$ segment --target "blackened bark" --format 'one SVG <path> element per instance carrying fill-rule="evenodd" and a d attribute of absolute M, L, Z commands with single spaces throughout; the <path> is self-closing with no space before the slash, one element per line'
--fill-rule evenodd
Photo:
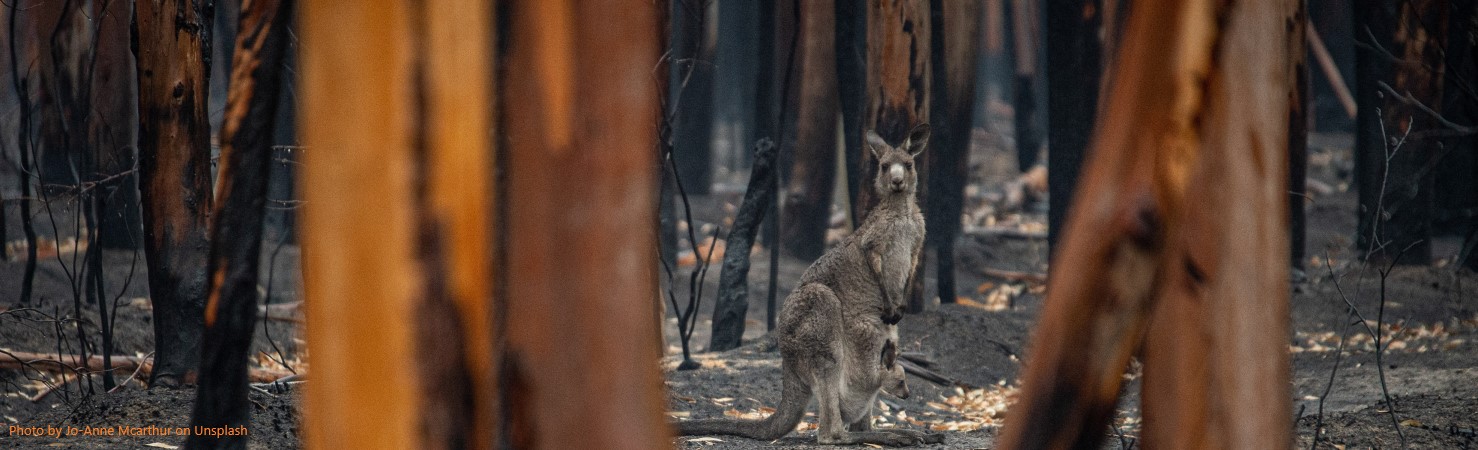
<path fill-rule="evenodd" d="M 1013 47 L 1012 56 L 1014 60 L 1015 72 L 1013 79 L 1013 88 L 1014 130 L 1019 171 L 1026 172 L 1038 161 L 1042 143 L 1040 117 L 1038 110 L 1037 87 L 1038 83 L 1037 50 L 1037 23 L 1040 19 L 1035 6 L 1035 0 L 1016 0 L 1011 2 L 1013 30 Z M 1074 14 L 1081 14 L 1081 10 L 1076 10 Z"/>
<path fill-rule="evenodd" d="M 863 126 L 868 102 L 866 58 L 867 52 L 867 12 L 866 0 L 836 0 L 836 71 L 838 79 L 838 91 L 841 108 L 846 177 L 849 205 L 857 202 L 859 190 L 870 185 L 860 178 L 865 174 L 863 156 L 866 151 L 862 147 Z M 861 217 L 856 212 L 857 208 L 850 208 L 849 214 L 853 224 L 860 224 Z"/>
<path fill-rule="evenodd" d="M 1478 121 L 1478 94 L 1474 87 L 1478 82 L 1478 62 L 1471 59 L 1478 35 L 1478 0 L 1455 0 L 1447 2 L 1450 13 L 1444 54 L 1445 68 L 1443 95 L 1441 112 L 1449 121 L 1460 124 L 1472 124 Z M 1435 182 L 1438 187 L 1434 193 L 1436 208 L 1434 220 L 1434 233 L 1441 235 L 1450 234 L 1465 235 L 1471 223 L 1478 226 L 1478 181 L 1473 175 L 1478 169 L 1478 137 L 1470 135 L 1440 138 L 1444 148 L 1441 162 L 1436 165 Z"/>
<path fill-rule="evenodd" d="M 1462 123 L 1474 123 L 1478 118 L 1478 102 L 1455 92 L 1464 92 L 1456 83 L 1474 83 L 1478 78 L 1478 43 L 1474 43 L 1478 35 L 1478 0 L 1453 1 L 1454 10 L 1450 20 L 1451 34 L 1448 34 L 1447 67 L 1448 73 L 1447 96 L 1448 102 L 1443 107 L 1448 119 Z M 1468 207 L 1469 213 L 1464 232 L 1463 249 L 1459 254 L 1459 265 L 1478 272 L 1478 256 L 1473 256 L 1478 247 L 1478 212 L 1478 188 L 1478 137 L 1454 138 L 1451 157 L 1466 158 L 1466 177 L 1459 173 L 1453 173 L 1454 181 L 1467 182 L 1466 193 L 1466 201 L 1456 201 Z M 1451 187 L 1442 191 L 1450 191 Z"/>
<path fill-rule="evenodd" d="M 675 207 L 673 203 L 676 190 L 671 174 L 665 169 L 666 165 L 661 159 L 667 153 L 659 152 L 658 168 L 663 168 L 658 171 L 661 177 L 658 200 L 660 257 L 668 268 L 677 268 L 677 257 L 678 235 L 676 228 L 677 221 Z"/>
<path fill-rule="evenodd" d="M 931 118 L 934 131 L 928 151 L 932 154 L 928 171 L 932 173 L 926 224 L 926 236 L 938 257 L 937 278 L 938 297 L 942 303 L 954 303 L 957 296 L 954 268 L 954 242 L 960 231 L 965 180 L 968 176 L 968 161 L 975 90 L 975 68 L 978 57 L 979 25 L 980 10 L 970 2 L 954 2 L 947 0 L 931 0 L 930 5 L 933 23 L 933 91 Z"/>
<path fill-rule="evenodd" d="M 138 250 L 142 244 L 142 229 L 141 208 L 137 183 L 135 144 L 137 140 L 137 100 L 133 92 L 136 85 L 134 59 L 129 46 L 129 22 L 131 7 L 127 2 L 94 2 L 96 20 L 93 52 L 91 104 L 93 112 L 87 127 L 97 167 L 91 176 L 94 181 L 108 180 L 94 187 L 92 194 L 104 197 L 99 210 L 95 242 L 107 249 Z"/>
<path fill-rule="evenodd" d="M 714 74 L 714 43 L 708 39 L 706 1 L 696 0 L 671 0 L 671 20 L 672 24 L 670 98 L 678 112 L 674 117 L 673 132 L 675 159 L 683 180 L 687 180 L 684 187 L 693 195 L 705 195 L 710 192 L 712 183 L 712 146 Z"/>
<path fill-rule="evenodd" d="M 155 366 L 150 379 L 150 386 L 176 386 L 192 378 L 197 368 L 205 300 L 208 290 L 206 267 L 210 249 L 208 223 L 212 202 L 209 125 L 207 118 L 208 61 L 210 18 L 209 2 L 194 0 L 168 0 L 161 2 L 142 1 L 135 3 L 133 47 L 137 63 L 139 103 L 139 162 L 141 199 L 144 206 L 144 240 L 155 333 Z"/>
<path fill-rule="evenodd" d="M 728 236 L 713 317 L 710 351 L 721 351 L 739 347 L 744 330 L 746 314 L 748 310 L 748 274 L 750 267 L 750 254 L 757 234 L 774 197 L 775 164 L 777 152 L 773 143 L 766 139 L 756 143 L 752 169 L 746 192 L 735 218 L 734 225 Z"/>
<path fill-rule="evenodd" d="M 89 304 L 95 305 L 98 310 L 99 330 L 101 346 L 100 350 L 103 360 L 102 380 L 105 391 L 111 391 L 116 385 L 111 357 L 113 350 L 113 332 L 110 317 L 109 302 L 105 293 L 106 289 L 102 260 L 103 245 L 89 245 L 84 256 L 87 265 L 85 289 Z M 91 195 L 87 202 L 83 207 L 89 234 L 95 236 L 98 230 L 97 219 L 100 211 L 107 209 L 102 195 Z"/>
<path fill-rule="evenodd" d="M 756 76 L 758 70 L 769 70 L 769 65 L 761 65 L 758 60 L 759 48 L 773 41 L 773 36 L 758 34 L 759 1 L 720 1 L 718 5 L 717 34 L 715 61 L 716 67 L 720 68 L 715 75 L 715 111 L 717 123 L 726 125 L 727 135 L 720 138 L 721 141 L 729 141 L 732 153 L 724 156 L 728 159 L 718 163 L 735 169 L 748 167 L 752 164 L 750 146 L 753 142 Z"/>
<path fill-rule="evenodd" d="M 1304 205 L 1306 187 L 1307 151 L 1309 73 L 1306 63 L 1306 26 L 1308 22 L 1305 1 L 1296 0 L 1297 4 L 1289 35 L 1288 52 L 1290 56 L 1290 82 L 1288 151 L 1289 155 L 1288 188 L 1289 196 L 1288 209 L 1290 241 L 1290 266 L 1295 269 L 1302 269 L 1305 252 L 1306 220 Z"/>
<path fill-rule="evenodd" d="M 757 142 L 762 139 L 770 139 L 773 143 L 780 138 L 775 134 L 779 121 L 779 94 L 774 91 L 780 86 L 776 81 L 782 80 L 786 53 L 777 53 L 776 49 L 781 45 L 782 39 L 776 32 L 776 0 L 757 0 L 758 9 L 757 16 L 758 39 L 757 59 L 759 66 L 756 70 L 755 106 L 753 124 L 752 142 Z"/>
<path fill-rule="evenodd" d="M 836 173 L 836 130 L 838 106 L 835 48 L 835 12 L 831 0 L 809 0 L 800 3 L 797 21 L 796 72 L 795 82 L 799 89 L 794 102 L 794 127 L 786 127 L 795 138 L 790 169 L 781 219 L 781 246 L 787 254 L 805 260 L 812 260 L 821 256 L 826 247 L 825 237 L 829 222 L 831 201 Z"/>
<path fill-rule="evenodd" d="M 18 303 L 24 305 L 30 303 L 37 264 L 37 239 L 31 215 L 32 179 L 35 169 L 31 156 L 34 151 L 32 109 L 29 93 L 29 78 L 20 74 L 19 51 L 17 47 L 18 29 L 17 13 L 13 8 L 8 15 L 9 46 L 9 59 L 11 70 L 12 86 L 19 102 L 18 115 L 19 120 L 18 133 L 19 172 L 17 178 L 20 185 L 20 197 L 18 204 L 22 228 L 27 246 L 27 256 Z"/>
<path fill-rule="evenodd" d="M 1357 78 L 1356 99 L 1359 105 L 1355 155 L 1355 178 L 1359 196 L 1357 249 L 1367 260 L 1384 262 L 1399 257 L 1398 264 L 1429 265 L 1432 256 L 1431 235 L 1433 200 L 1432 159 L 1440 155 L 1435 140 L 1422 139 L 1415 133 L 1440 127 L 1431 116 L 1380 91 L 1382 82 L 1401 93 L 1408 93 L 1429 106 L 1440 108 L 1442 77 L 1441 40 L 1446 37 L 1446 9 L 1435 2 L 1422 1 L 1395 3 L 1377 1 L 1356 1 L 1356 40 L 1367 44 L 1357 47 Z M 1388 53 L 1422 64 L 1392 64 Z M 1397 152 L 1394 145 L 1410 129 L 1414 138 L 1406 140 Z"/>
<path fill-rule="evenodd" d="M 658 69 L 655 75 L 657 83 L 659 105 L 663 108 L 655 152 L 659 191 L 657 202 L 658 220 L 658 259 L 669 271 L 677 267 L 678 240 L 677 221 L 674 201 L 677 190 L 672 175 L 668 170 L 668 158 L 673 150 L 674 116 L 678 113 L 672 103 L 674 91 L 671 87 L 674 64 L 671 45 L 674 26 L 670 17 L 673 9 L 669 7 L 661 7 L 658 12 L 660 23 L 665 26 L 656 34 L 659 45 L 668 54 L 658 61 Z M 666 303 L 659 294 L 658 303 L 660 308 L 665 308 Z M 499 42 L 504 42 L 507 36 L 499 36 Z M 499 26 L 500 31 L 507 28 Z"/>
<path fill-rule="evenodd" d="M 199 384 L 191 422 L 195 427 L 233 427 L 250 425 L 250 403 L 248 397 L 248 365 L 257 311 L 257 286 L 268 177 L 270 172 L 272 127 L 277 110 L 282 72 L 279 68 L 286 44 L 286 29 L 293 9 L 292 0 L 265 0 L 244 4 L 232 65 L 233 73 L 223 125 L 222 170 L 210 257 L 211 288 L 206 309 Z M 186 441 L 186 448 L 246 448 L 247 435 L 216 437 L 193 433 Z"/>
<path fill-rule="evenodd" d="M 1358 106 L 1357 112 L 1354 156 L 1355 170 L 1354 179 L 1359 199 L 1356 247 L 1364 257 L 1370 244 L 1376 206 L 1387 148 L 1380 111 L 1382 94 L 1378 90 L 1378 81 L 1388 80 L 1392 71 L 1390 65 L 1374 47 L 1391 48 L 1392 23 L 1395 18 L 1395 5 L 1390 2 L 1375 0 L 1355 0 L 1353 6 L 1354 42 L 1365 44 L 1356 46 L 1354 95 Z"/>
<path fill-rule="evenodd" d="M 1046 65 L 1051 68 L 1046 74 L 1048 86 L 1048 184 L 1050 203 L 1048 214 L 1048 234 L 1049 250 L 1055 251 L 1065 224 L 1080 170 L 1093 135 L 1102 71 L 1102 44 L 1098 35 L 1102 27 L 1101 2 L 1097 0 L 1048 0 L 1046 24 Z"/>

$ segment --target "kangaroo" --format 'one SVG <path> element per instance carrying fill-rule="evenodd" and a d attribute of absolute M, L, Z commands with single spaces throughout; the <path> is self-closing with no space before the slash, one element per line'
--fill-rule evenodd
<path fill-rule="evenodd" d="M 882 389 L 883 392 L 900 399 L 907 399 L 910 395 L 906 382 L 905 371 L 902 365 L 897 363 L 898 353 L 898 348 L 894 341 L 890 340 L 885 342 L 881 355 L 885 372 Z"/>
<path fill-rule="evenodd" d="M 775 413 L 761 420 L 712 419 L 677 422 L 680 435 L 727 434 L 767 440 L 778 439 L 795 429 L 813 395 L 818 405 L 818 444 L 867 444 L 903 446 L 942 442 L 942 435 L 899 429 L 871 430 L 872 407 L 880 390 L 907 396 L 901 365 L 897 363 L 897 325 L 902 316 L 902 302 L 924 242 L 924 220 L 915 198 L 918 180 L 914 160 L 924 149 L 931 129 L 925 124 L 917 126 L 899 147 L 890 146 L 876 132 L 868 131 L 866 142 L 879 164 L 873 188 L 881 199 L 855 233 L 814 262 L 802 276 L 798 287 L 787 298 L 779 314 L 776 335 L 782 357 L 782 393 Z"/>

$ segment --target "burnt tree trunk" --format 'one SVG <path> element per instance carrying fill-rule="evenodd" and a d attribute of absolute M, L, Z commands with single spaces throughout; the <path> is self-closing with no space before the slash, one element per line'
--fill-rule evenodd
<path fill-rule="evenodd" d="M 302 177 L 306 207 L 303 211 L 305 289 L 309 340 L 314 349 L 314 371 L 347 375 L 315 379 L 303 402 L 309 413 L 304 445 L 313 448 L 495 448 L 504 409 L 496 373 L 506 359 L 500 309 L 492 298 L 511 288 L 499 276 L 506 266 L 496 232 L 502 219 L 520 214 L 492 207 L 501 187 L 495 184 L 495 136 L 506 135 L 500 125 L 494 133 L 494 110 L 536 121 L 563 121 L 543 136 L 509 136 L 508 142 L 523 145 L 566 139 L 569 131 L 590 129 L 568 126 L 581 107 L 592 107 L 591 96 L 565 84 L 555 93 L 527 84 L 509 89 L 523 99 L 557 101 L 558 108 L 508 110 L 495 107 L 494 75 L 493 8 L 488 2 L 379 0 L 351 2 L 305 1 L 296 11 L 302 35 L 302 128 L 306 144 Z M 568 41 L 523 29 L 497 44 L 522 48 L 541 43 L 549 60 L 509 62 L 510 72 L 536 72 L 547 81 L 572 79 Z M 646 223 L 656 215 L 651 194 L 656 190 L 654 173 L 643 170 L 642 188 L 602 190 L 630 203 L 625 224 Z M 568 33 L 570 4 L 543 3 L 553 20 L 512 19 L 511 23 Z M 610 135 L 633 164 L 650 169 L 655 138 L 636 142 Z M 650 282 L 646 264 L 655 264 L 655 238 L 625 248 L 638 263 L 622 267 Z M 599 161 L 589 160 L 563 165 L 577 186 L 600 182 Z M 649 324 L 651 297 L 624 295 L 624 320 Z M 649 88 L 655 55 L 643 60 L 646 77 L 625 85 Z M 639 332 L 643 344 L 640 354 L 651 355 L 653 333 Z M 528 2 L 498 2 L 513 11 L 526 13 Z M 641 110 L 648 126 L 658 117 L 654 108 Z M 655 37 L 656 21 L 647 21 L 644 28 Z M 559 226 L 546 223 L 545 233 L 553 234 Z M 370 341 L 377 345 L 336 345 Z M 594 130 L 610 130 L 592 121 Z"/>
<path fill-rule="evenodd" d="M 1048 250 L 1055 252 L 1064 229 L 1081 167 L 1092 137 L 1098 105 L 1104 45 L 1099 35 L 1103 29 L 1102 0 L 1047 0 L 1046 35 L 1046 66 L 1054 69 L 1046 73 L 1048 88 L 1048 184 L 1050 203 L 1048 213 Z"/>
<path fill-rule="evenodd" d="M 748 307 L 748 274 L 750 266 L 750 255 L 755 239 L 774 198 L 774 179 L 777 175 L 775 166 L 777 150 L 767 138 L 756 144 L 753 164 L 747 189 L 728 237 L 721 272 L 712 321 L 712 333 L 708 351 L 722 351 L 736 348 L 741 344 Z"/>
<path fill-rule="evenodd" d="M 1448 33 L 1446 37 L 1444 91 L 1441 110 L 1444 117 L 1457 124 L 1471 125 L 1478 121 L 1478 66 L 1478 62 L 1472 59 L 1478 38 L 1478 0 L 1459 0 L 1450 2 Z M 1435 172 L 1437 216 L 1434 225 L 1434 233 L 1467 236 L 1470 229 L 1478 228 L 1478 180 L 1474 176 L 1478 170 L 1478 135 L 1441 137 L 1445 153 Z M 1478 263 L 1469 258 L 1465 261 L 1470 267 L 1478 268 Z"/>
<path fill-rule="evenodd" d="M 508 147 L 498 149 L 506 163 L 500 201 L 507 212 L 502 226 L 504 250 L 496 283 L 507 287 L 496 303 L 503 308 L 500 385 L 506 393 L 507 445 L 513 448 L 586 448 L 645 449 L 671 445 L 663 415 L 662 379 L 650 352 L 653 334 L 633 331 L 657 327 L 644 305 L 657 293 L 645 271 L 657 262 L 646 258 L 656 241 L 653 232 L 634 232 L 631 224 L 643 224 L 653 214 L 651 196 L 657 189 L 648 150 L 656 145 L 653 125 L 661 114 L 651 71 L 662 50 L 656 45 L 657 7 L 647 0 L 580 2 L 568 0 L 514 0 L 502 8 L 510 14 L 502 75 L 498 128 L 506 131 Z M 560 175 L 577 165 L 591 169 L 582 183 L 571 183 Z M 545 52 L 540 44 L 557 38 L 569 43 L 558 53 Z M 577 92 L 580 96 L 560 96 L 560 92 Z M 559 352 L 545 351 L 558 344 Z"/>
<path fill-rule="evenodd" d="M 862 178 L 866 171 L 864 158 L 868 152 L 863 146 L 864 123 L 869 105 L 867 59 L 868 26 L 867 13 L 867 0 L 835 0 L 836 32 L 835 46 L 837 84 L 842 121 L 845 180 L 847 188 L 848 214 L 853 226 L 860 224 L 861 218 L 855 205 L 858 200 L 860 191 L 870 188 L 870 183 Z"/>
<path fill-rule="evenodd" d="M 1450 120 L 1460 123 L 1471 124 L 1478 120 L 1478 99 L 1459 95 L 1458 83 L 1466 83 L 1470 86 L 1478 82 L 1478 1 L 1465 0 L 1461 2 L 1454 2 L 1454 12 L 1450 20 L 1451 33 L 1448 39 L 1448 93 L 1445 97 L 1449 100 L 1444 106 Z M 1452 179 L 1456 182 L 1466 183 L 1467 189 L 1453 193 L 1454 197 L 1466 195 L 1467 215 L 1463 233 L 1465 237 L 1463 248 L 1459 254 L 1459 265 L 1478 272 L 1478 256 L 1473 255 L 1478 248 L 1478 193 L 1478 157 L 1478 136 L 1456 137 L 1450 157 L 1464 161 L 1466 168 L 1466 176 L 1461 172 L 1452 173 Z"/>
<path fill-rule="evenodd" d="M 979 53 L 977 43 L 980 37 L 979 20 L 982 14 L 976 3 L 945 0 L 931 0 L 930 6 L 933 23 L 932 50 L 933 79 L 932 117 L 933 139 L 929 142 L 931 182 L 925 234 L 938 257 L 937 276 L 938 297 L 942 303 L 954 303 L 958 294 L 954 273 L 954 246 L 961 227 L 964 185 L 967 178 L 975 95 L 975 71 Z"/>
<path fill-rule="evenodd" d="M 671 87 L 676 73 L 672 48 L 674 24 L 671 17 L 676 5 L 659 10 L 659 21 L 663 26 L 658 36 L 659 44 L 668 54 L 659 60 L 656 75 L 659 91 L 659 104 L 662 108 L 662 116 L 659 124 L 656 151 L 656 162 L 659 188 L 657 203 L 659 261 L 669 270 L 676 270 L 679 240 L 678 223 L 675 200 L 678 192 L 674 174 L 669 171 L 668 157 L 672 157 L 677 110 L 673 101 L 676 90 Z M 659 295 L 658 308 L 665 311 L 666 303 Z"/>
<path fill-rule="evenodd" d="M 21 71 L 19 41 L 20 32 L 19 13 L 14 7 L 8 10 L 8 53 L 11 70 L 12 85 L 18 101 L 18 171 L 16 179 L 19 183 L 20 197 L 17 202 L 22 229 L 26 244 L 26 261 L 22 278 L 18 301 L 22 305 L 29 304 L 33 291 L 38 255 L 37 238 L 31 214 L 31 198 L 33 194 L 33 175 L 27 175 L 36 173 L 33 157 L 35 153 L 34 122 L 32 115 L 34 105 L 31 101 L 31 76 Z"/>
<path fill-rule="evenodd" d="M 248 397 L 248 364 L 257 316 L 257 286 L 268 182 L 271 168 L 273 120 L 278 109 L 283 72 L 279 69 L 286 51 L 287 29 L 294 6 L 292 0 L 252 0 L 243 3 L 231 65 L 233 69 L 222 127 L 221 161 L 208 272 L 211 282 L 206 306 L 199 382 L 190 424 L 194 427 L 249 427 L 252 409 Z M 245 449 L 248 435 L 214 437 L 195 432 L 186 440 L 186 449 Z"/>
<path fill-rule="evenodd" d="M 1038 75 L 1038 32 L 1040 16 L 1036 7 L 1036 0 L 1012 0 L 1010 7 L 1012 12 L 1012 28 L 1014 71 L 1013 90 L 1014 128 L 1018 167 L 1021 172 L 1027 172 L 1038 160 L 1042 144 L 1042 127 L 1039 120 L 1037 93 Z"/>
<path fill-rule="evenodd" d="M 877 132 L 889 143 L 901 143 L 916 124 L 929 123 L 930 91 L 931 22 L 928 0 L 872 0 L 869 4 L 867 34 L 867 76 L 868 108 L 864 126 Z M 871 187 L 877 172 L 877 165 L 870 151 L 859 146 L 861 158 L 858 196 L 852 207 L 859 226 L 865 220 L 869 210 L 877 203 L 877 194 Z M 913 277 L 905 310 L 911 313 L 922 312 L 927 305 L 922 286 L 927 259 L 921 259 Z M 929 173 L 928 169 L 919 171 L 918 204 L 926 211 L 929 207 Z M 917 167 L 929 168 L 932 151 L 924 151 L 916 162 Z"/>
<path fill-rule="evenodd" d="M 997 444 L 1003 449 L 1094 448 L 1105 438 L 1131 356 L 1142 354 L 1143 443 L 1146 448 L 1218 448 L 1261 449 L 1287 446 L 1291 439 L 1289 385 L 1286 190 L 1289 22 L 1296 16 L 1294 3 L 1134 0 L 1122 43 L 1109 73 L 1104 106 L 1074 204 L 1092 206 L 1075 210 L 1064 231 L 1062 245 L 1052 257 L 1052 271 L 1070 276 L 1050 276 L 1040 323 L 1035 328 L 1020 394 Z"/>
<path fill-rule="evenodd" d="M 782 39 L 788 46 L 789 38 L 783 38 L 777 33 L 776 18 L 777 0 L 757 0 L 757 57 L 758 65 L 756 69 L 755 104 L 752 131 L 749 144 L 753 144 L 764 138 L 778 143 L 780 139 L 776 134 L 780 119 L 780 95 L 777 91 L 782 83 L 789 49 L 784 52 L 775 51 L 782 45 Z"/>
<path fill-rule="evenodd" d="M 830 207 L 836 173 L 838 95 L 835 50 L 835 6 L 832 0 L 809 0 L 800 2 L 797 23 L 796 65 L 793 83 L 798 89 L 794 104 L 794 127 L 786 127 L 794 136 L 793 154 L 781 217 L 780 244 L 787 254 L 805 260 L 813 260 L 821 256 L 826 247 L 825 237 L 830 217 Z"/>
<path fill-rule="evenodd" d="M 1408 95 L 1440 112 L 1443 78 L 1442 40 L 1446 37 L 1447 9 L 1441 2 L 1421 1 L 1395 3 L 1380 1 L 1356 1 L 1356 40 L 1368 44 L 1357 46 L 1356 100 L 1359 105 L 1355 155 L 1355 179 L 1359 197 L 1357 249 L 1366 260 L 1380 262 L 1396 259 L 1398 264 L 1430 264 L 1432 255 L 1433 170 L 1440 153 L 1436 140 L 1424 138 L 1422 132 L 1442 127 L 1434 117 L 1397 97 Z M 1391 58 L 1413 62 L 1406 64 L 1392 64 Z M 1383 83 L 1398 95 L 1393 95 L 1382 87 Z"/>
<path fill-rule="evenodd" d="M 1307 18 L 1306 0 L 1285 0 L 1294 3 L 1296 10 L 1292 21 L 1287 43 L 1289 59 L 1288 157 L 1288 204 L 1290 259 L 1290 267 L 1297 269 L 1304 269 L 1306 226 L 1305 199 L 1308 157 L 1307 153 L 1309 108 L 1308 101 L 1310 84 L 1307 63 Z"/>
<path fill-rule="evenodd" d="M 134 45 L 138 74 L 141 196 L 144 207 L 144 237 L 155 330 L 155 364 L 150 386 L 172 386 L 191 380 L 197 368 L 204 307 L 208 290 L 206 271 L 209 250 L 208 225 L 212 202 L 209 125 L 207 115 L 208 61 L 211 3 L 197 0 L 146 0 L 135 3 Z"/>
<path fill-rule="evenodd" d="M 669 89 L 671 93 L 669 107 L 675 109 L 672 137 L 676 163 L 686 190 L 692 195 L 705 195 L 710 192 L 712 183 L 712 145 L 714 112 L 715 44 L 708 31 L 708 0 L 671 0 L 671 52 Z"/>
<path fill-rule="evenodd" d="M 717 38 L 715 45 L 715 112 L 716 124 L 722 124 L 723 135 L 718 137 L 717 142 L 727 142 L 728 152 L 725 156 L 726 160 L 717 162 L 719 166 L 735 169 L 747 168 L 751 165 L 754 123 L 756 77 L 759 70 L 768 70 L 769 65 L 762 65 L 758 59 L 759 47 L 772 43 L 773 37 L 769 35 L 760 36 L 758 28 L 760 1 L 718 1 Z"/>
<path fill-rule="evenodd" d="M 91 16 L 102 18 L 93 21 L 95 37 L 92 44 L 91 97 L 92 118 L 87 125 L 89 140 L 94 153 L 93 160 L 97 167 L 91 176 L 96 181 L 103 181 L 94 188 L 91 194 L 98 197 L 101 203 L 97 213 L 97 232 L 93 241 L 107 249 L 137 250 L 142 246 L 142 230 L 135 147 L 137 136 L 137 99 L 132 91 L 137 85 L 133 54 L 129 46 L 131 6 L 126 2 L 94 2 L 95 13 Z"/>

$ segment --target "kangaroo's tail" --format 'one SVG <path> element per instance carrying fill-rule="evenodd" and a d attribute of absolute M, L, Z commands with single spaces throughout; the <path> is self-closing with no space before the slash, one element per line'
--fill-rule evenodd
<path fill-rule="evenodd" d="M 731 435 L 763 440 L 773 440 L 785 436 L 794 430 L 803 417 L 806 405 L 809 403 L 811 394 L 810 386 L 787 374 L 783 380 L 782 398 L 775 412 L 766 418 L 755 420 L 733 419 L 703 419 L 684 421 L 675 424 L 679 435 Z"/>

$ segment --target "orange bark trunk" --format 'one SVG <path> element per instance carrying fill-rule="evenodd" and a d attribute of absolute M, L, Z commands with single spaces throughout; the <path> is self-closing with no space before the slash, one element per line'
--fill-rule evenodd
<path fill-rule="evenodd" d="M 1064 247 L 1054 256 L 1046 303 L 1023 378 L 1023 390 L 1000 442 L 1003 449 L 1095 447 L 1112 415 L 1129 357 L 1144 344 L 1144 444 L 1164 448 L 1276 448 L 1290 443 L 1287 336 L 1286 158 L 1288 99 L 1288 31 L 1283 24 L 1293 16 L 1292 3 L 1136 1 L 1112 73 L 1104 110 L 1064 236 Z"/>

